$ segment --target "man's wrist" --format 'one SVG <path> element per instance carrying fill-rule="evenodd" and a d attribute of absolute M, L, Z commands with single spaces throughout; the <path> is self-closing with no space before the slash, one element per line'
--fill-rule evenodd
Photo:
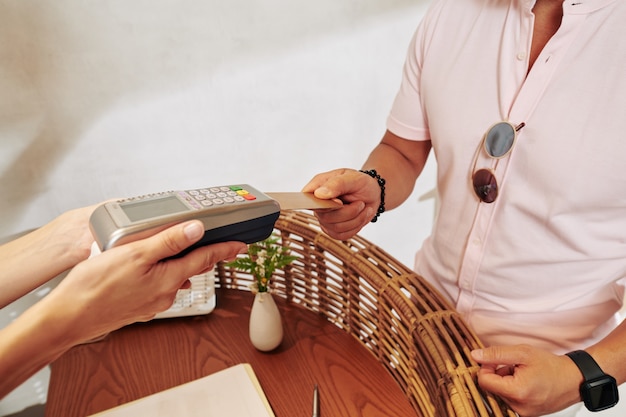
<path fill-rule="evenodd" d="M 616 405 L 619 399 L 617 383 L 614 377 L 605 373 L 596 362 L 590 354 L 582 350 L 578 350 L 565 354 L 576 364 L 583 376 L 583 381 L 579 388 L 580 396 L 584 403 L 586 408 L 591 411 L 601 411 L 612 407 Z"/>
<path fill-rule="evenodd" d="M 378 218 L 385 210 L 385 192 L 386 180 L 379 175 L 375 169 L 371 169 L 369 170 L 361 170 L 359 171 L 370 176 L 376 180 L 379 186 L 380 190 L 380 202 L 376 212 L 374 216 L 371 221 L 373 223 L 377 222 Z"/>

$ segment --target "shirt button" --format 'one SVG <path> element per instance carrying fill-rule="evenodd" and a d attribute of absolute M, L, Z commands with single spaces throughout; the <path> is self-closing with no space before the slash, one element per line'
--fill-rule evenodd
<path fill-rule="evenodd" d="M 519 61 L 521 61 L 525 60 L 527 55 L 526 52 L 519 52 L 516 57 Z"/>
<path fill-rule="evenodd" d="M 474 238 L 472 242 L 475 246 L 478 246 L 482 244 L 482 240 L 479 238 Z"/>

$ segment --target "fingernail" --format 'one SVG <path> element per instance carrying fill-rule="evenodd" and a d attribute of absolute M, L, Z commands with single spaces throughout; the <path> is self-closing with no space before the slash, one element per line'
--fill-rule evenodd
<path fill-rule="evenodd" d="M 470 353 L 473 358 L 478 361 L 483 359 L 483 350 L 481 349 L 477 349 L 470 352 Z"/>
<path fill-rule="evenodd" d="M 317 196 L 324 197 L 331 195 L 331 191 L 327 188 L 325 187 L 321 187 L 317 189 L 315 193 Z"/>
<path fill-rule="evenodd" d="M 185 226 L 183 231 L 187 238 L 194 241 L 199 239 L 203 234 L 204 233 L 204 229 L 201 223 L 197 222 L 193 222 Z"/>

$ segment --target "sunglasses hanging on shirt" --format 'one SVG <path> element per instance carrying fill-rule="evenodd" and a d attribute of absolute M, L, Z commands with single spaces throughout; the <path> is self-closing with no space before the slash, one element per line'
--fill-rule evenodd
<path fill-rule="evenodd" d="M 497 123 L 490 127 L 484 136 L 483 145 L 482 147 L 489 157 L 499 160 L 510 153 L 515 143 L 517 132 L 526 125 L 522 123 L 516 126 L 508 122 L 503 121 Z M 477 154 L 472 169 L 472 183 L 475 194 L 482 202 L 491 203 L 495 201 L 498 195 L 498 184 L 494 172 L 491 168 L 483 168 L 476 170 Z"/>

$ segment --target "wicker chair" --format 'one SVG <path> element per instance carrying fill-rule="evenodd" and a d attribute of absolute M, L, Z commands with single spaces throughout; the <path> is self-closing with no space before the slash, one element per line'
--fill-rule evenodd
<path fill-rule="evenodd" d="M 354 337 L 374 354 L 393 376 L 406 394 L 414 408 L 417 416 L 517 416 L 503 402 L 478 388 L 475 377 L 478 367 L 469 354 L 471 350 L 482 346 L 480 341 L 466 325 L 458 313 L 423 279 L 382 250 L 359 236 L 345 241 L 334 240 L 322 232 L 314 216 L 306 212 L 282 212 L 275 226 L 275 232 L 281 236 L 282 244 L 289 247 L 299 259 L 278 273 L 273 280 L 273 287 L 276 294 L 311 311 L 321 314 Z M 247 290 L 252 281 L 250 274 L 229 268 L 222 264 L 216 267 L 216 286 Z"/>

